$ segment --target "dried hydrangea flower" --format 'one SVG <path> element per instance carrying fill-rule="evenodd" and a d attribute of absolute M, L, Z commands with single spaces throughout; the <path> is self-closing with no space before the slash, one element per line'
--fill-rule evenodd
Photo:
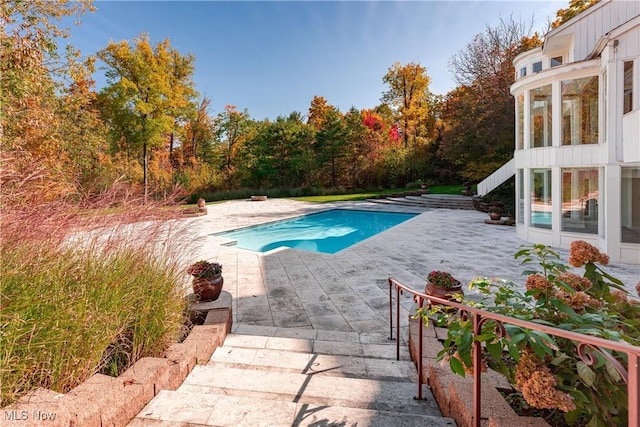
<path fill-rule="evenodd" d="M 535 290 L 539 291 L 546 292 L 553 289 L 553 285 L 543 276 L 537 274 L 533 274 L 528 276 L 525 286 L 528 291 L 532 291 Z"/>
<path fill-rule="evenodd" d="M 615 297 L 616 302 L 626 302 L 627 300 L 627 296 L 625 292 L 621 290 L 613 290 L 612 292 L 611 290 L 611 295 Z"/>
<path fill-rule="evenodd" d="M 609 257 L 587 242 L 580 240 L 571 242 L 569 262 L 573 267 L 580 267 L 589 262 L 596 262 L 602 265 L 607 265 L 609 261 Z"/>
<path fill-rule="evenodd" d="M 516 365 L 514 377 L 515 382 L 514 387 L 521 392 L 523 386 L 531 377 L 534 372 L 539 369 L 546 369 L 535 355 L 531 352 L 527 350 L 523 350 L 517 365 Z"/>
<path fill-rule="evenodd" d="M 558 291 L 556 294 L 557 298 L 562 300 L 569 306 L 575 310 L 582 310 L 588 306 L 598 308 L 602 306 L 602 302 L 598 300 L 593 298 L 581 290 L 574 293 L 570 293 L 562 291 Z"/>
<path fill-rule="evenodd" d="M 565 412 L 569 412 L 576 409 L 575 404 L 570 396 L 566 393 L 560 391 L 555 388 L 557 384 L 554 376 L 549 372 L 545 370 L 539 370 L 532 373 L 531 377 L 522 385 L 522 394 L 526 401 L 532 406 L 541 409 L 551 409 L 556 408 Z"/>
<path fill-rule="evenodd" d="M 584 291 L 589 289 L 593 286 L 590 280 L 586 278 L 570 272 L 566 272 L 556 277 L 556 280 L 566 283 L 574 289 L 578 291 Z"/>

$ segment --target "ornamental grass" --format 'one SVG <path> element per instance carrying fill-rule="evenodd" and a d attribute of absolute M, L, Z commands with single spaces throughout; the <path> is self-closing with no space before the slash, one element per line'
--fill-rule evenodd
<path fill-rule="evenodd" d="M 61 188 L 52 188 L 47 171 L 37 170 L 24 173 L 16 163 L 4 157 L 0 175 L 2 182 L 2 199 L 0 221 L 2 227 L 0 295 L 0 348 L 1 406 L 8 405 L 35 388 L 43 387 L 63 394 L 98 372 L 116 376 L 142 356 L 161 356 L 163 351 L 180 336 L 185 320 L 185 304 L 183 286 L 185 261 L 183 255 L 192 243 L 191 236 L 169 217 L 174 215 L 170 209 L 157 209 L 157 203 L 142 206 L 138 198 L 122 197 L 116 188 L 83 206 L 70 201 L 76 195 L 67 189 L 66 197 L 51 193 Z M 93 209 L 95 205 L 112 209 L 110 201 L 118 200 L 117 212 Z"/>

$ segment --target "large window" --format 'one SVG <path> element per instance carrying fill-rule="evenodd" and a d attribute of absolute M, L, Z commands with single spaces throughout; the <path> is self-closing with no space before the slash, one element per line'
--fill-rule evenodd
<path fill-rule="evenodd" d="M 535 169 L 531 171 L 530 222 L 531 226 L 536 227 L 550 229 L 552 228 L 552 188 L 551 169 Z"/>
<path fill-rule="evenodd" d="M 576 168 L 574 169 L 562 169 L 562 231 L 596 234 L 598 233 L 598 220 L 599 208 L 598 204 L 599 194 L 599 181 L 597 168 Z"/>
<path fill-rule="evenodd" d="M 531 90 L 530 95 L 530 104 L 531 124 L 530 123 L 531 132 L 530 143 L 532 148 L 552 146 L 552 89 L 551 85 L 541 87 Z"/>
<path fill-rule="evenodd" d="M 633 243 L 640 244 L 640 168 L 622 168 L 621 193 L 621 240 L 625 243 Z"/>
<path fill-rule="evenodd" d="M 598 92 L 599 94 L 598 76 L 590 77 L 572 80 L 566 80 L 562 81 L 562 145 L 568 145 L 591 144 L 598 143 Z"/>
<path fill-rule="evenodd" d="M 517 212 L 516 219 L 518 223 L 523 224 L 524 222 L 524 206 L 525 202 L 524 195 L 524 169 L 517 169 L 517 184 L 518 192 Z"/>
<path fill-rule="evenodd" d="M 623 114 L 630 113 L 633 109 L 633 61 L 624 62 L 624 78 L 623 101 Z"/>
<path fill-rule="evenodd" d="M 516 149 L 521 150 L 524 148 L 524 141 L 523 143 L 524 137 L 524 94 L 520 94 L 517 98 L 517 106 L 516 104 L 517 112 L 517 128 L 516 139 L 517 137 L 516 145 Z"/>

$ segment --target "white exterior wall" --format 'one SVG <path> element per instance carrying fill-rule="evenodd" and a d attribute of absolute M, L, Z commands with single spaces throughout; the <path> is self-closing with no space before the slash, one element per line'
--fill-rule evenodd
<path fill-rule="evenodd" d="M 573 240 L 585 240 L 608 254 L 613 261 L 640 264 L 640 244 L 621 243 L 622 214 L 621 209 L 623 198 L 628 205 L 629 195 L 621 194 L 622 167 L 640 167 L 640 1 L 605 0 L 546 35 L 544 48 L 537 48 L 519 55 L 514 61 L 517 79 L 510 89 L 514 96 L 524 95 L 524 128 L 523 149 L 516 148 L 514 158 L 516 171 L 523 170 L 524 222 L 515 224 L 518 236 L 526 241 L 567 248 Z M 599 76 L 599 95 L 598 144 L 562 145 L 562 104 L 561 81 L 590 76 Z M 568 232 L 562 231 L 563 212 L 562 201 L 562 168 L 598 168 L 598 234 Z M 530 138 L 530 90 L 552 84 L 552 147 L 532 148 Z M 550 169 L 552 178 L 552 230 L 531 226 L 531 169 Z M 623 82 L 625 61 L 634 61 L 633 111 L 623 115 Z M 551 68 L 550 59 L 562 55 L 563 65 Z M 532 74 L 532 64 L 542 62 L 542 71 Z M 516 190 L 521 189 L 520 176 L 516 173 Z M 520 70 L 527 67 L 527 75 L 520 78 Z M 516 194 L 517 204 L 522 195 Z M 631 205 L 635 216 L 636 205 Z"/>

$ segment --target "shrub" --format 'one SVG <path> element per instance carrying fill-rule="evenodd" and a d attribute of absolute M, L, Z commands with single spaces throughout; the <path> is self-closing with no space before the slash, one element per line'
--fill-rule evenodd
<path fill-rule="evenodd" d="M 451 370 L 463 376 L 472 368 L 472 341 L 479 340 L 483 345 L 483 363 L 504 375 L 532 407 L 551 410 L 568 425 L 591 425 L 596 426 L 625 425 L 628 413 L 626 388 L 613 364 L 597 352 L 591 352 L 596 363 L 590 366 L 579 357 L 575 342 L 513 325 L 503 324 L 508 336 L 504 337 L 499 335 L 493 322 L 485 322 L 479 336 L 473 337 L 472 320 L 448 313 L 439 313 L 439 325 L 448 327 L 448 334 L 438 358 L 448 360 Z M 521 249 L 516 255 L 526 265 L 536 260 L 540 268 L 527 270 L 526 291 L 521 292 L 515 283 L 497 279 L 477 279 L 469 284 L 469 288 L 478 290 L 482 297 L 481 301 L 463 300 L 466 304 L 508 316 L 615 341 L 625 341 L 636 346 L 640 345 L 640 303 L 629 298 L 622 282 L 606 273 L 600 266 L 608 264 L 608 257 L 586 242 L 578 241 L 571 245 L 570 263 L 576 267 L 584 267 L 584 276 L 571 272 L 570 267 L 560 261 L 559 255 L 543 244 Z M 612 351 L 612 356 L 625 366 L 626 355 Z M 424 316 L 443 309 L 435 307 L 431 310 L 421 310 L 420 314 Z"/>

